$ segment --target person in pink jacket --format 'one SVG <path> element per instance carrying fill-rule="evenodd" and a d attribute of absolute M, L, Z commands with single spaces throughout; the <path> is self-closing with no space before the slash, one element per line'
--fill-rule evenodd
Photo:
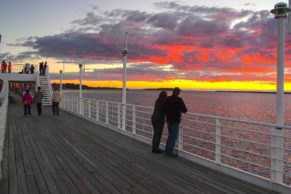
<path fill-rule="evenodd" d="M 31 105 L 33 100 L 31 94 L 30 95 L 28 88 L 26 91 L 22 96 L 22 101 L 24 104 L 24 115 L 26 116 L 28 115 L 26 114 L 31 115 Z"/>

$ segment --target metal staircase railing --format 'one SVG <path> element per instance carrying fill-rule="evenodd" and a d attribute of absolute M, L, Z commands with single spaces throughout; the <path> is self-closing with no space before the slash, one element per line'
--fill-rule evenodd
<path fill-rule="evenodd" d="M 52 93 L 52 89 L 49 78 L 46 76 L 37 76 L 37 82 L 38 86 L 40 86 L 44 96 L 43 99 L 43 103 L 41 103 L 45 106 L 49 106 L 53 103 L 51 103 Z"/>

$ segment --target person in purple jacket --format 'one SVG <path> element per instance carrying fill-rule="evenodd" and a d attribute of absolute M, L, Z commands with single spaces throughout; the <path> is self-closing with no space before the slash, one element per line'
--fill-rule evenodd
<path fill-rule="evenodd" d="M 24 104 L 24 115 L 26 116 L 28 115 L 26 114 L 31 115 L 31 105 L 33 100 L 31 94 L 30 94 L 28 89 L 26 89 L 26 91 L 22 96 L 22 101 Z"/>

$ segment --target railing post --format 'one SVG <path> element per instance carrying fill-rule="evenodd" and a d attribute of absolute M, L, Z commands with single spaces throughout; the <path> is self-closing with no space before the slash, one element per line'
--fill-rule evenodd
<path fill-rule="evenodd" d="M 178 152 L 183 151 L 183 132 L 184 134 L 183 130 L 184 132 L 183 125 L 181 125 L 179 135 L 178 151 Z"/>
<path fill-rule="evenodd" d="M 118 103 L 117 117 L 118 127 L 118 129 L 122 129 L 121 128 L 120 124 L 121 125 L 120 119 L 121 119 L 120 115 L 121 117 L 120 112 L 120 104 Z"/>
<path fill-rule="evenodd" d="M 106 102 L 106 124 L 109 124 L 109 113 L 108 102 Z"/>
<path fill-rule="evenodd" d="M 88 107 L 89 105 L 88 110 L 88 115 L 90 119 L 91 117 L 91 100 L 89 98 L 89 103 Z"/>
<path fill-rule="evenodd" d="M 283 128 L 279 128 L 281 129 L 273 129 L 271 137 L 271 181 L 277 183 L 283 183 L 283 144 L 284 140 L 283 135 Z"/>
<path fill-rule="evenodd" d="M 122 104 L 122 130 L 126 131 L 125 130 L 126 120 L 126 104 Z"/>
<path fill-rule="evenodd" d="M 219 119 L 216 119 L 216 126 L 215 141 L 215 160 L 217 163 L 221 163 L 221 125 Z"/>
<path fill-rule="evenodd" d="M 73 98 L 71 99 L 70 108 L 73 113 L 74 109 L 74 105 L 73 107 L 74 103 L 74 102 Z"/>
<path fill-rule="evenodd" d="M 79 106 L 80 102 L 79 104 L 80 100 L 80 98 L 77 98 L 76 101 L 76 112 L 79 113 L 80 113 L 80 104 Z"/>
<path fill-rule="evenodd" d="M 132 133 L 135 134 L 136 134 L 136 108 L 137 107 L 133 106 L 132 111 Z"/>
<path fill-rule="evenodd" d="M 80 114 L 83 115 L 84 103 L 84 99 L 82 98 L 80 98 Z"/>
<path fill-rule="evenodd" d="M 96 101 L 96 120 L 99 121 L 99 101 Z"/>

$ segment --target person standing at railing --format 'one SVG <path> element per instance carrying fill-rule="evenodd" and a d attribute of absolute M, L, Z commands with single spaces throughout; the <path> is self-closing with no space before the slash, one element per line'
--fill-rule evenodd
<path fill-rule="evenodd" d="M 1 69 L 2 73 L 6 73 L 7 64 L 5 60 L 3 60 L 1 65 Z"/>
<path fill-rule="evenodd" d="M 30 64 L 28 63 L 27 62 L 24 66 L 24 72 L 25 74 L 29 74 Z"/>
<path fill-rule="evenodd" d="M 28 115 L 26 114 L 31 115 L 31 109 L 32 99 L 33 101 L 31 94 L 30 95 L 28 88 L 26 91 L 22 96 L 22 101 L 24 104 L 24 115 L 26 116 Z"/>
<path fill-rule="evenodd" d="M 31 64 L 30 69 L 30 73 L 33 74 L 34 74 L 34 66 L 35 65 Z"/>
<path fill-rule="evenodd" d="M 53 115 L 59 115 L 59 104 L 61 100 L 61 95 L 60 91 L 55 88 L 54 87 L 54 91 L 52 97 L 52 111 Z"/>
<path fill-rule="evenodd" d="M 39 65 L 39 75 L 42 76 L 43 66 L 43 62 L 40 62 Z"/>
<path fill-rule="evenodd" d="M 42 112 L 42 106 L 43 94 L 41 90 L 41 87 L 37 87 L 37 91 L 34 96 L 34 99 L 37 107 L 38 115 L 40 116 Z"/>
<path fill-rule="evenodd" d="M 42 75 L 45 76 L 46 75 L 47 67 L 47 61 L 45 61 L 42 71 L 43 71 Z"/>
<path fill-rule="evenodd" d="M 152 123 L 154 132 L 153 134 L 152 145 L 152 152 L 155 153 L 163 153 L 163 152 L 159 147 L 163 131 L 165 120 L 165 114 L 164 107 L 164 103 L 167 97 L 167 92 L 165 91 L 161 91 L 158 98 L 155 102 L 155 106 L 154 111 L 151 118 Z"/>
<path fill-rule="evenodd" d="M 164 106 L 167 121 L 168 129 L 168 136 L 166 144 L 165 155 L 165 156 L 174 157 L 179 156 L 172 151 L 174 151 L 175 143 L 179 133 L 179 126 L 181 119 L 181 113 L 186 113 L 187 109 L 184 102 L 182 98 L 178 97 L 181 91 L 180 88 L 176 87 L 173 90 L 173 94 L 166 99 Z"/>
<path fill-rule="evenodd" d="M 12 66 L 11 62 L 9 62 L 8 67 L 8 73 L 11 73 Z"/>

